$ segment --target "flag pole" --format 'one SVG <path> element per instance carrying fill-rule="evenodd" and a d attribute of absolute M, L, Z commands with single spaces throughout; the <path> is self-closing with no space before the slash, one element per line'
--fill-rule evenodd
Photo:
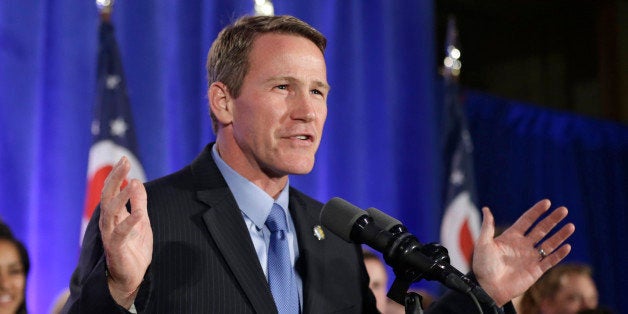
<path fill-rule="evenodd" d="M 146 181 L 146 176 L 138 155 L 138 149 L 132 112 L 127 90 L 120 52 L 115 36 L 114 28 L 110 21 L 113 5 L 113 0 L 96 0 L 100 16 L 99 40 L 97 52 L 97 64 L 96 93 L 91 127 L 92 139 L 92 144 L 89 151 L 85 204 L 82 222 L 80 240 L 82 244 L 84 234 L 95 210 L 100 202 L 100 197 L 105 179 L 117 161 L 124 156 L 129 160 L 132 166 L 127 179 L 137 179 L 143 182 Z"/>
<path fill-rule="evenodd" d="M 115 0 L 96 0 L 96 4 L 98 8 L 100 15 L 101 21 L 105 22 L 109 22 L 110 21 L 110 17 L 113 10 L 113 7 Z"/>
<path fill-rule="evenodd" d="M 443 89 L 442 154 L 444 158 L 445 167 L 443 193 L 443 202 L 444 208 L 441 226 L 441 242 L 448 249 L 451 265 L 465 273 L 470 270 L 475 239 L 479 236 L 481 223 L 480 213 L 477 207 L 477 192 L 475 188 L 473 169 L 473 146 L 460 99 L 458 81 L 462 66 L 461 57 L 461 52 L 458 41 L 458 32 L 454 17 L 450 16 L 448 20 L 445 48 L 446 55 L 443 61 L 442 73 L 444 80 Z"/>

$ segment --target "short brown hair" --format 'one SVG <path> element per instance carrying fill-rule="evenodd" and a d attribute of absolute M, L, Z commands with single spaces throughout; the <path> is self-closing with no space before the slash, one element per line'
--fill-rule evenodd
<path fill-rule="evenodd" d="M 253 42 L 258 35 L 268 33 L 294 34 L 311 40 L 323 53 L 326 46 L 326 38 L 317 30 L 308 24 L 294 17 L 283 15 L 281 16 L 247 16 L 240 18 L 230 25 L 224 28 L 213 43 L 208 54 L 206 67 L 208 78 L 208 86 L 219 81 L 225 84 L 234 98 L 239 96 L 241 85 L 249 67 L 248 56 L 252 48 Z"/>

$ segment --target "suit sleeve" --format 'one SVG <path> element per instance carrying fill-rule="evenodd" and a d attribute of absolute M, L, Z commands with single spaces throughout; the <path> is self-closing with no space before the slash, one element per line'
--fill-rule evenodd
<path fill-rule="evenodd" d="M 70 283 L 70 295 L 61 313 L 82 313 L 89 312 L 90 314 L 105 313 L 130 313 L 114 301 L 109 291 L 107 280 L 107 272 L 106 263 L 102 241 L 98 225 L 100 213 L 100 207 L 98 207 L 91 218 L 85 233 L 78 265 L 73 274 Z M 145 307 L 148 299 L 150 288 L 150 274 L 147 270 L 147 274 L 136 299 L 135 305 L 139 313 Z"/>

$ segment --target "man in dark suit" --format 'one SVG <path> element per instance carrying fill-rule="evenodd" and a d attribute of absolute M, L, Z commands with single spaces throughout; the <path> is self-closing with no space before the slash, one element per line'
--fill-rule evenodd
<path fill-rule="evenodd" d="M 85 234 L 80 260 L 71 283 L 71 296 L 63 311 L 74 313 L 158 312 L 163 313 L 274 313 L 288 299 L 295 301 L 286 306 L 294 313 L 368 313 L 377 312 L 359 246 L 347 243 L 318 225 L 322 204 L 289 186 L 288 175 L 309 173 L 312 169 L 327 112 L 326 101 L 329 90 L 323 54 L 327 40 L 317 30 L 292 16 L 246 17 L 223 29 L 210 49 L 207 65 L 209 83 L 208 98 L 216 139 L 188 166 L 178 172 L 145 184 L 133 179 L 121 189 L 131 166 L 126 158 L 121 159 L 107 178 L 99 207 L 94 214 Z M 494 226 L 490 212 L 484 208 L 485 217 L 474 260 L 474 270 L 478 281 L 500 307 L 525 290 L 545 271 L 567 255 L 571 247 L 562 244 L 574 229 L 570 223 L 542 244 L 537 243 L 568 213 L 564 207 L 555 210 L 526 234 L 527 229 L 550 207 L 549 201 L 540 201 L 500 237 L 493 239 Z M 294 284 L 291 297 L 276 294 L 271 280 L 272 230 L 267 220 L 276 208 L 287 218 L 281 239 L 286 241 L 289 252 L 287 280 Z M 466 297 L 453 294 L 443 298 L 443 306 L 434 308 L 433 312 L 447 312 L 452 305 L 460 314 L 475 309 Z M 541 258 L 534 245 L 542 245 L 544 252 L 552 253 Z"/>

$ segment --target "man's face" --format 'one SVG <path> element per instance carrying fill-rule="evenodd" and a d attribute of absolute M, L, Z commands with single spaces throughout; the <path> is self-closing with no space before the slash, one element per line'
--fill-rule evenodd
<path fill-rule="evenodd" d="M 578 274 L 569 274 L 561 277 L 561 287 L 553 298 L 543 301 L 541 305 L 541 311 L 545 314 L 575 314 L 581 310 L 597 308 L 598 303 L 598 294 L 595 284 L 590 276 Z"/>
<path fill-rule="evenodd" d="M 326 67 L 323 55 L 317 46 L 308 39 L 293 35 L 268 33 L 256 38 L 249 56 L 249 69 L 244 79 L 239 97 L 234 100 L 232 128 L 233 136 L 250 165 L 259 169 L 271 177 L 280 177 L 290 174 L 304 174 L 310 172 L 314 164 L 315 154 L 319 146 L 327 113 L 326 101 L 329 90 L 326 77 Z"/>

